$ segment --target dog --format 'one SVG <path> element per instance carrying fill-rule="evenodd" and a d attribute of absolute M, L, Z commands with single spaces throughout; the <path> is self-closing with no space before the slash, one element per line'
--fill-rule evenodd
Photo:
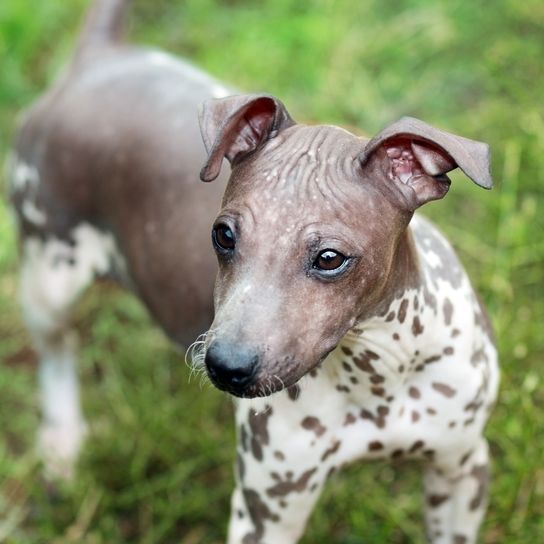
<path fill-rule="evenodd" d="M 235 91 L 193 67 L 157 51 L 124 45 L 119 39 L 128 0 L 98 0 L 90 11 L 72 62 L 56 84 L 22 118 L 10 163 L 11 198 L 18 220 L 21 244 L 21 299 L 25 321 L 39 355 L 43 420 L 38 439 L 48 472 L 69 477 L 87 429 L 79 404 L 75 365 L 77 340 L 69 318 L 74 302 L 96 276 L 111 276 L 139 296 L 159 325 L 177 345 L 186 345 L 208 328 L 197 355 L 215 386 L 235 396 L 238 458 L 228 543 L 296 543 L 328 475 L 354 459 L 421 459 L 425 465 L 425 518 L 430 542 L 474 542 L 486 506 L 489 450 L 482 431 L 496 397 L 498 382 L 497 355 L 488 319 L 452 249 L 432 225 L 413 212 L 424 203 L 443 197 L 450 186 L 446 173 L 457 167 L 482 188 L 492 187 L 486 145 L 455 136 L 413 119 L 401 119 L 368 141 L 335 127 L 297 125 L 279 100 L 269 95 L 232 96 Z M 225 157 L 232 167 L 228 185 L 220 167 Z M 206 151 L 198 143 L 197 106 L 205 100 L 198 117 Z M 196 184 L 201 164 L 200 179 L 217 183 Z"/>
<path fill-rule="evenodd" d="M 412 459 L 424 461 L 425 515 L 428 541 L 443 544 L 475 543 L 486 505 L 489 470 L 488 446 L 482 432 L 496 398 L 498 385 L 497 353 L 489 320 L 451 246 L 429 222 L 413 212 L 423 204 L 444 197 L 451 183 L 446 173 L 458 167 L 479 186 L 492 188 L 487 145 L 441 131 L 413 118 L 402 118 L 368 141 L 337 127 L 297 125 L 279 100 L 268 95 L 247 95 L 208 100 L 201 109 L 201 128 L 208 155 L 200 177 L 210 182 L 219 174 L 223 157 L 233 167 L 220 211 L 213 225 L 213 244 L 220 264 L 215 290 L 215 318 L 205 340 L 204 364 L 214 385 L 236 396 L 237 452 L 237 485 L 233 495 L 228 544 L 296 543 L 328 476 L 345 464 L 357 459 Z"/>
<path fill-rule="evenodd" d="M 198 181 L 198 172 L 206 155 L 202 145 L 196 111 L 202 99 L 233 94 L 225 86 L 199 70 L 160 51 L 129 46 L 120 41 L 129 0 L 99 0 L 94 2 L 85 22 L 72 61 L 58 80 L 21 118 L 8 166 L 10 196 L 19 226 L 21 254 L 20 292 L 24 319 L 38 354 L 42 422 L 38 437 L 38 448 L 50 476 L 70 477 L 87 429 L 80 405 L 76 368 L 77 336 L 70 322 L 71 311 L 81 294 L 96 277 L 111 277 L 135 293 L 173 342 L 184 349 L 209 327 L 213 317 L 213 285 L 217 267 L 210 241 L 210 226 L 219 207 L 224 186 L 208 187 Z"/>

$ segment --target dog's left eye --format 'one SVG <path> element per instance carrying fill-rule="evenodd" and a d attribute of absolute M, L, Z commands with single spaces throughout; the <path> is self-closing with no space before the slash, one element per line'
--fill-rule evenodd
<path fill-rule="evenodd" d="M 346 256 L 341 253 L 331 249 L 327 249 L 320 252 L 316 258 L 313 263 L 313 268 L 325 272 L 330 272 L 339 271 L 347 263 L 348 259 Z"/>

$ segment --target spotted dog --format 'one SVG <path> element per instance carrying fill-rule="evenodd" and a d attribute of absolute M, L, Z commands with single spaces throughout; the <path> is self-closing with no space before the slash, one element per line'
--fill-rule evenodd
<path fill-rule="evenodd" d="M 24 318 L 39 356 L 39 373 L 42 420 L 37 443 L 49 475 L 70 477 L 87 428 L 80 406 L 76 366 L 78 338 L 70 319 L 74 304 L 94 278 L 108 275 L 135 293 L 175 345 L 186 346 L 209 327 L 213 317 L 212 290 L 217 267 L 209 239 L 209 229 L 221 200 L 224 186 L 206 187 L 198 181 L 198 172 L 205 157 L 196 112 L 202 99 L 233 94 L 225 86 L 189 64 L 157 50 L 127 45 L 120 40 L 128 0 L 97 0 L 90 9 L 73 58 L 58 80 L 21 118 L 8 168 L 11 200 L 19 225 L 21 253 L 21 299 Z"/>
<path fill-rule="evenodd" d="M 327 478 L 345 464 L 358 459 L 420 460 L 424 468 L 425 518 L 428 540 L 434 543 L 474 543 L 486 506 L 489 471 L 488 445 L 482 433 L 498 391 L 497 354 L 489 320 L 451 246 L 429 222 L 413 212 L 421 205 L 444 196 L 451 185 L 446 173 L 458 167 L 479 186 L 491 188 L 487 145 L 440 131 L 416 119 L 402 118 L 368 141 L 334 126 L 306 126 L 295 123 L 280 101 L 268 95 L 248 95 L 208 101 L 201 111 L 201 129 L 209 156 L 200 176 L 207 182 L 218 176 L 223 158 L 229 159 L 233 170 L 212 232 L 219 268 L 215 291 L 215 318 L 206 340 L 205 368 L 214 384 L 236 396 L 237 456 L 237 483 L 233 498 L 228 544 L 286 544 L 298 541 Z"/>

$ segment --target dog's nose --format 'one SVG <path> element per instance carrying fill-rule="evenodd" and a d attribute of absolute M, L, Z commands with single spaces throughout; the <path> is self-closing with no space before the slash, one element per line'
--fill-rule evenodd
<path fill-rule="evenodd" d="M 251 349 L 218 341 L 215 341 L 208 347 L 205 358 L 205 363 L 211 380 L 218 388 L 235 394 L 239 394 L 243 393 L 244 388 L 250 385 L 257 372 L 259 357 L 257 352 Z"/>

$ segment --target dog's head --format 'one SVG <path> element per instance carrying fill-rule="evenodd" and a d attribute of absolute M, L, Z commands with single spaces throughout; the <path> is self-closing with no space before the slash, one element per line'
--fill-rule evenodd
<path fill-rule="evenodd" d="M 231 163 L 232 171 L 221 209 L 212 229 L 212 240 L 220 264 L 215 290 L 215 318 L 208 338 L 205 362 L 209 376 L 218 388 L 243 397 L 263 396 L 292 385 L 324 359 L 356 321 L 375 315 L 396 284 L 408 281 L 408 269 L 412 266 L 406 228 L 415 209 L 427 201 L 442 198 L 450 187 L 446 173 L 458 166 L 477 184 L 490 189 L 488 146 L 437 130 L 416 119 L 404 118 L 384 130 L 369 142 L 334 126 L 308 126 L 295 124 L 281 102 L 271 96 L 250 95 L 207 101 L 200 112 L 202 134 L 209 156 L 200 176 L 206 182 L 218 176 L 224 157 Z"/>

